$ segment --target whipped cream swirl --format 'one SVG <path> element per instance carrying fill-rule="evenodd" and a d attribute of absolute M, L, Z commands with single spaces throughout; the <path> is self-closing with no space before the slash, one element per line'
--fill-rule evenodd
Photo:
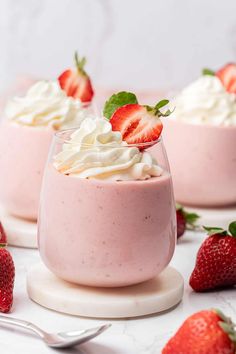
<path fill-rule="evenodd" d="M 73 132 L 69 141 L 64 143 L 61 152 L 54 157 L 54 166 L 61 173 L 81 178 L 90 178 L 119 181 L 130 180 L 143 180 L 152 177 L 162 175 L 162 169 L 148 152 L 140 152 L 138 148 L 134 146 L 129 147 L 127 143 L 122 140 L 122 136 L 120 132 L 112 131 L 112 126 L 106 119 L 98 118 L 94 119 L 86 118 L 82 123 L 79 129 Z"/>
<path fill-rule="evenodd" d="M 25 97 L 15 97 L 8 102 L 5 112 L 8 119 L 22 125 L 41 127 L 50 126 L 56 130 L 70 128 L 78 126 L 88 113 L 82 106 L 81 100 L 67 96 L 65 91 L 61 89 L 58 82 L 48 81 L 39 81 L 32 86 L 28 91 Z"/>
<path fill-rule="evenodd" d="M 219 79 L 216 76 L 204 75 L 185 88 L 176 98 L 173 102 L 175 110 L 171 116 L 175 119 L 196 124 L 224 125 L 225 126 L 236 125 L 236 95 L 227 92 Z"/>

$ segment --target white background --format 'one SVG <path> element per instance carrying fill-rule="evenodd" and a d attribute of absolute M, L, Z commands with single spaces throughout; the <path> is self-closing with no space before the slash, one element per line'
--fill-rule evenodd
<path fill-rule="evenodd" d="M 12 83 L 17 76 L 23 74 L 28 74 L 41 78 L 55 78 L 61 70 L 72 64 L 72 57 L 75 49 L 88 57 L 88 69 L 98 87 L 111 88 L 153 89 L 166 89 L 180 87 L 198 76 L 202 67 L 206 66 L 216 68 L 229 61 L 236 60 L 236 0 L 230 0 L 49 0 L 0 0 L 0 42 L 1 46 L 0 63 L 0 91 L 4 91 L 8 85 Z"/>

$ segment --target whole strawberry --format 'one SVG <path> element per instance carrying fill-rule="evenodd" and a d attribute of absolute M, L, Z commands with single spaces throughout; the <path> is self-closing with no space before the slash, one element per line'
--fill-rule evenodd
<path fill-rule="evenodd" d="M 223 315 L 220 311 L 212 309 L 213 310 L 206 310 L 198 312 L 188 317 L 176 333 L 168 342 L 162 351 L 162 354 L 235 354 L 236 345 L 235 347 L 236 339 L 235 326 L 230 319 Z"/>
<path fill-rule="evenodd" d="M 195 267 L 192 273 L 189 281 L 190 285 L 195 291 L 199 292 L 221 288 L 232 287 L 236 285 L 236 220 L 229 225 L 228 232 L 220 228 L 215 228 L 205 227 L 205 228 L 210 236 L 204 241 L 199 250 L 197 256 Z"/>
<path fill-rule="evenodd" d="M 11 255 L 5 247 L 6 245 L 6 236 L 3 228 L 2 227 L 1 222 L 0 224 L 0 312 L 4 312 L 5 313 L 9 312 L 12 306 L 13 302 L 13 292 L 15 273 L 15 269 L 13 261 Z"/>
<path fill-rule="evenodd" d="M 197 214 L 193 213 L 188 213 L 180 204 L 176 204 L 176 208 L 177 226 L 177 238 L 181 237 L 183 235 L 187 228 L 190 229 L 194 229 L 196 226 L 196 222 L 199 218 L 199 216 Z"/>
<path fill-rule="evenodd" d="M 0 244 L 6 244 L 7 242 L 6 234 L 1 222 L 0 223 Z"/>

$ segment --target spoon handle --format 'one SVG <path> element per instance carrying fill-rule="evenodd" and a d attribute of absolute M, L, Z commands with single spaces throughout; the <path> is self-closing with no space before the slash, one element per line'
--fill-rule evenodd
<path fill-rule="evenodd" d="M 22 320 L 11 317 L 0 315 L 0 324 L 2 323 L 13 326 L 21 327 L 25 329 L 31 330 L 37 334 L 43 339 L 46 333 L 42 330 L 33 324 L 27 321 Z"/>

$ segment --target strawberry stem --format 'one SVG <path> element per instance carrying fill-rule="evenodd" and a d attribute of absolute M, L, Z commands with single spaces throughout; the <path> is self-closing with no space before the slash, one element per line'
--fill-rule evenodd
<path fill-rule="evenodd" d="M 204 75 L 215 76 L 215 72 L 212 70 L 208 68 L 204 68 L 202 71 L 202 75 Z"/>
<path fill-rule="evenodd" d="M 151 112 L 159 117 L 164 116 L 162 117 L 166 117 L 170 115 L 170 114 L 174 112 L 169 110 L 169 109 L 164 113 L 161 112 L 160 109 L 161 108 L 165 106 L 169 103 L 169 100 L 165 99 L 164 99 L 160 101 L 154 106 L 144 105 L 145 108 L 146 106 L 147 111 Z"/>
<path fill-rule="evenodd" d="M 86 63 L 86 59 L 87 58 L 83 57 L 80 59 L 78 55 L 78 53 L 76 50 L 74 58 L 75 60 L 75 64 L 78 71 L 79 72 L 87 76 L 86 71 L 85 73 L 84 67 Z"/>
<path fill-rule="evenodd" d="M 0 248 L 5 248 L 7 245 L 7 243 L 0 243 Z"/>

